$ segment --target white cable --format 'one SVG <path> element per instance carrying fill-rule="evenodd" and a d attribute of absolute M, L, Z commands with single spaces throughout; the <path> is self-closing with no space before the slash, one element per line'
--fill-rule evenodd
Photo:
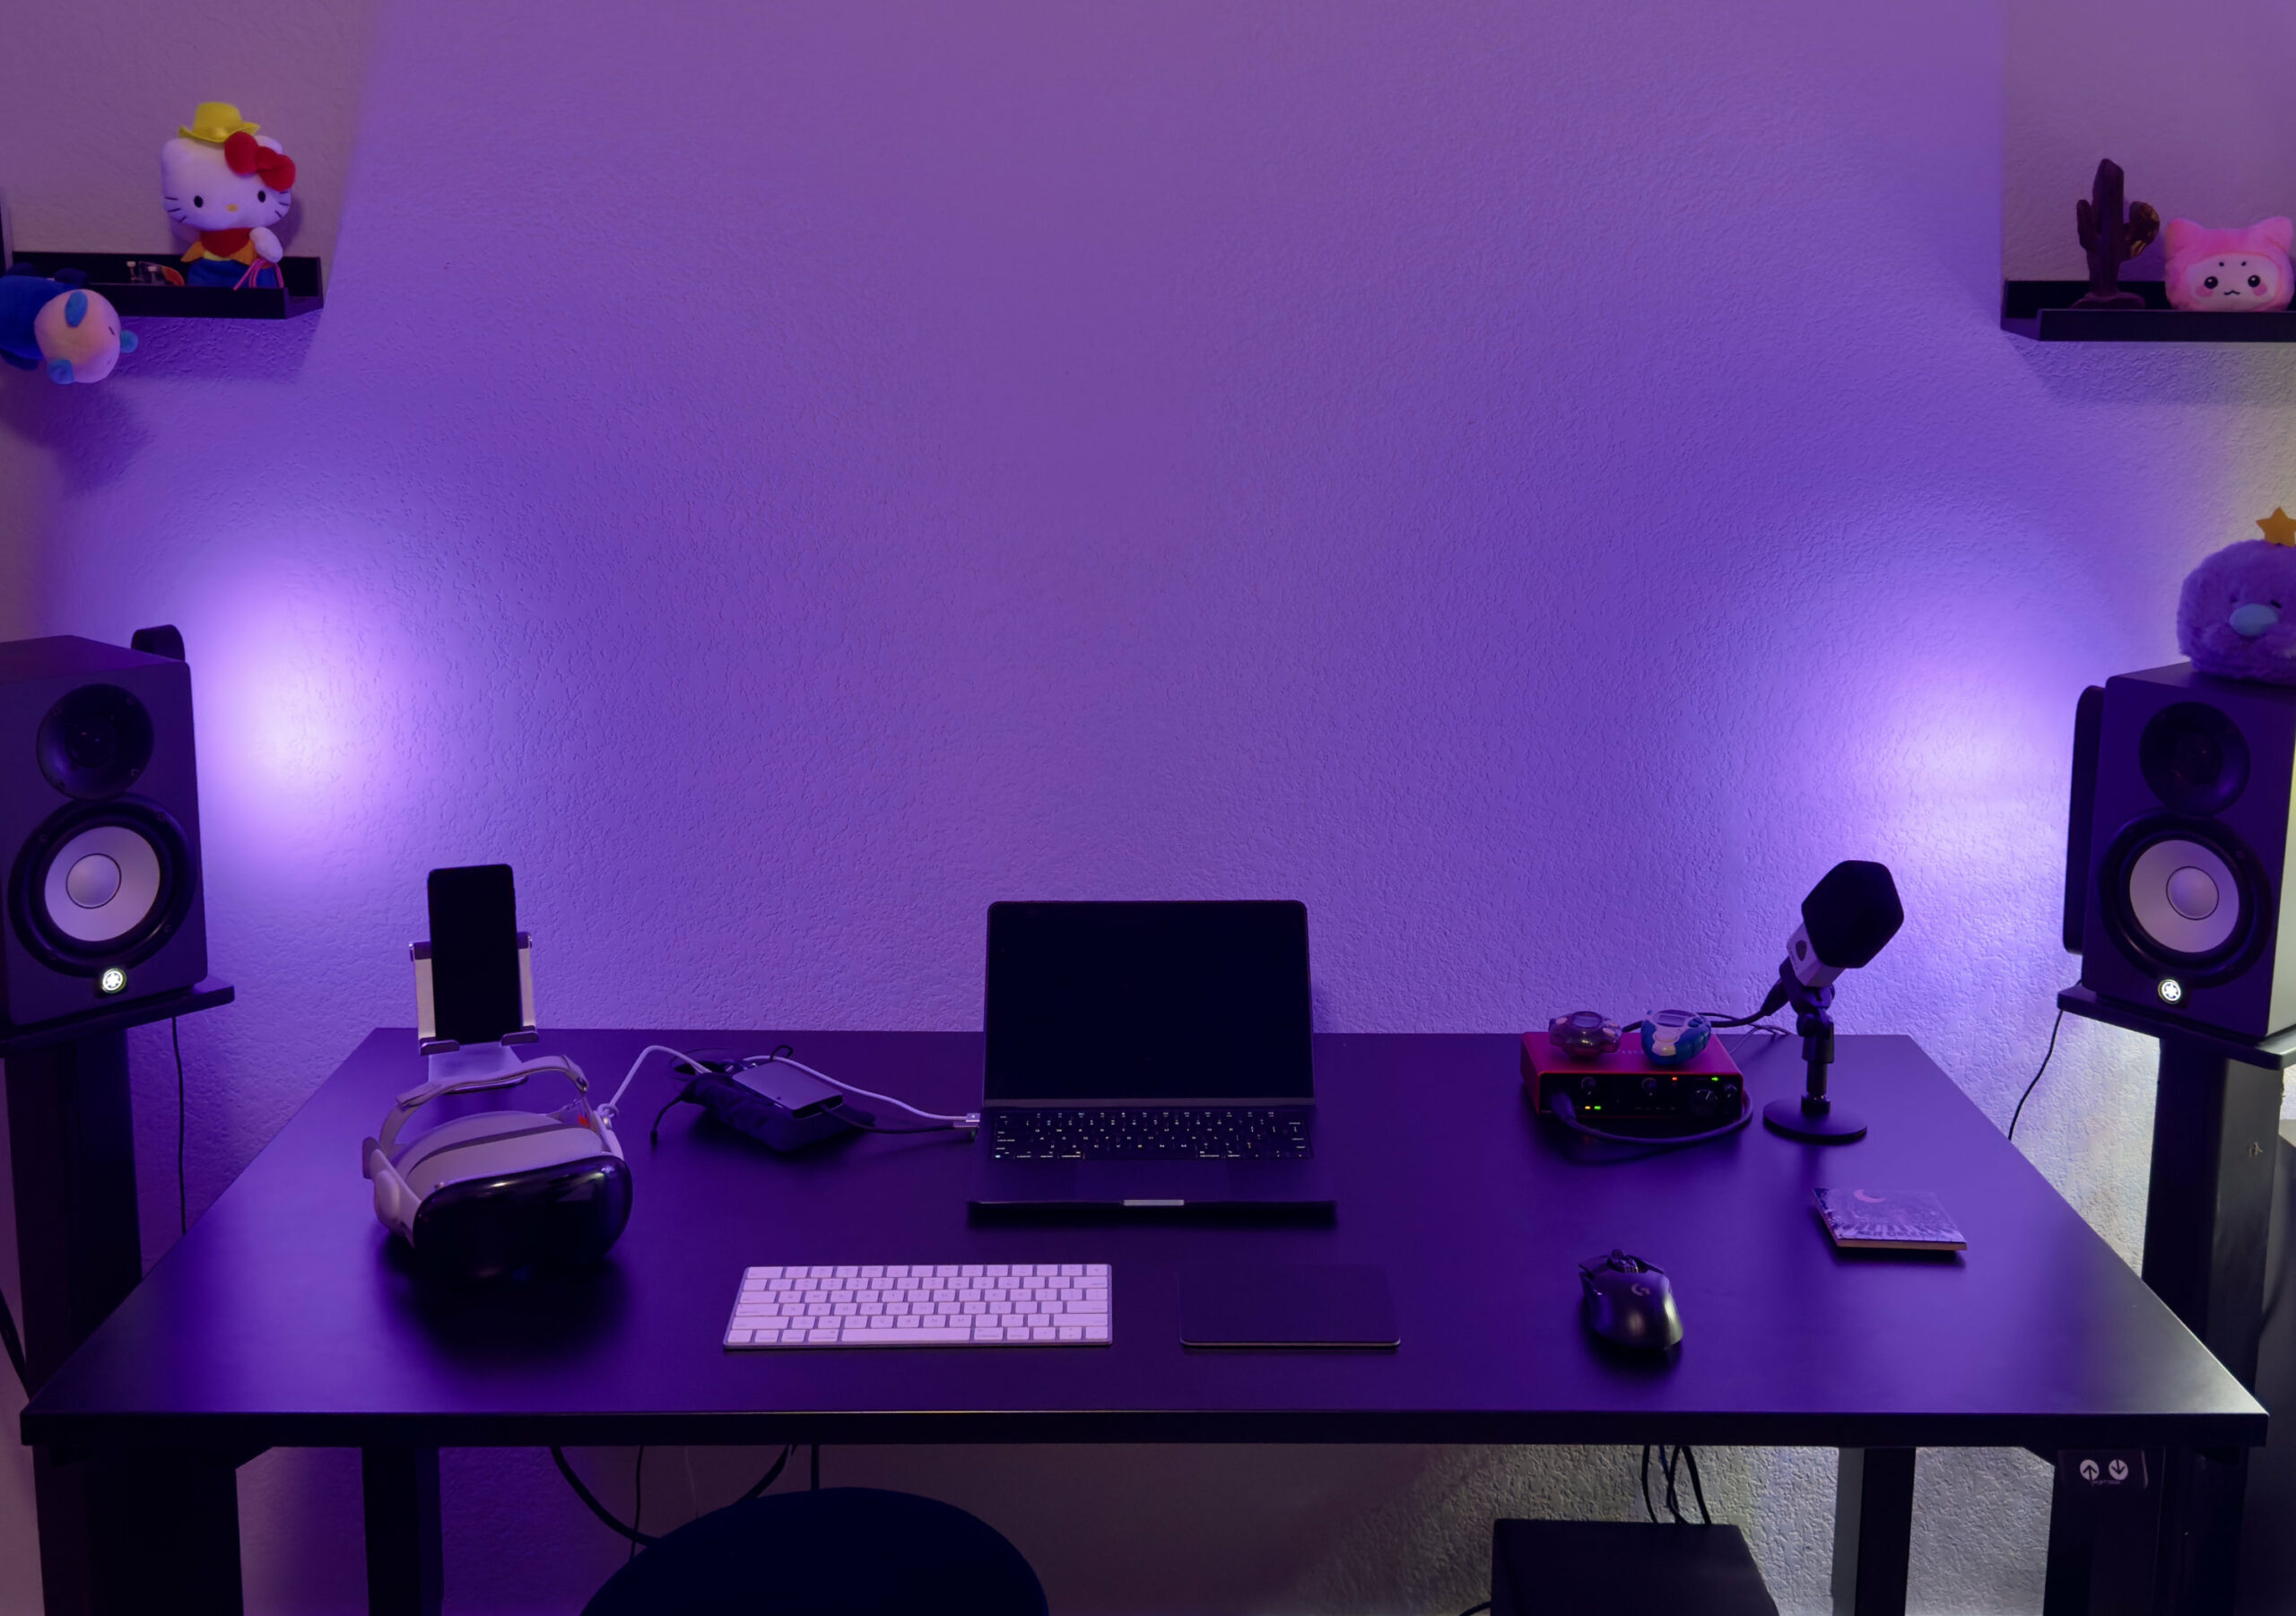
<path fill-rule="evenodd" d="M 691 1065 L 698 1073 L 705 1069 L 703 1064 L 695 1058 L 670 1047 L 650 1044 L 637 1056 L 622 1082 L 609 1100 L 596 1108 L 596 1114 L 609 1125 L 618 1115 L 619 1102 L 649 1055 L 659 1053 Z"/>
<path fill-rule="evenodd" d="M 978 1114 L 954 1116 L 924 1111 L 893 1097 L 859 1088 L 831 1077 L 789 1056 L 777 1055 L 746 1060 L 744 1064 L 787 1064 L 845 1092 L 892 1105 L 921 1119 L 945 1124 L 956 1128 L 970 1128 L 978 1126 Z"/>
<path fill-rule="evenodd" d="M 946 1115 L 926 1112 L 893 1097 L 847 1084 L 787 1056 L 744 1056 L 738 1064 L 744 1067 L 778 1063 L 787 1064 L 835 1089 L 855 1095 L 890 1104 L 918 1118 L 961 1129 L 978 1127 L 978 1115 Z M 639 1053 L 610 1100 L 596 1108 L 598 1116 L 610 1125 L 616 1118 L 621 1099 L 649 1056 L 659 1053 L 688 1065 L 697 1073 L 709 1069 L 703 1061 L 668 1046 L 649 1045 Z"/>

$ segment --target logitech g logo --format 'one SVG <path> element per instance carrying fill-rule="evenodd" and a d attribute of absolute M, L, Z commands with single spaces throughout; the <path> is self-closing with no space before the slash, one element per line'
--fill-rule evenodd
<path fill-rule="evenodd" d="M 1647 1297 L 1652 1294 L 1651 1289 L 1636 1282 L 1629 1288 L 1635 1296 Z"/>

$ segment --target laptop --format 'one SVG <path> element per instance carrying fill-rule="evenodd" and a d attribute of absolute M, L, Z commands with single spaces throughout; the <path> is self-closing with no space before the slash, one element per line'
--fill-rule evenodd
<path fill-rule="evenodd" d="M 977 1212 L 1080 1211 L 1329 1215 L 1335 1201 L 1316 1148 L 1306 908 L 1297 901 L 999 902 L 989 908 L 983 1120 L 976 1142 L 972 1206 Z"/>

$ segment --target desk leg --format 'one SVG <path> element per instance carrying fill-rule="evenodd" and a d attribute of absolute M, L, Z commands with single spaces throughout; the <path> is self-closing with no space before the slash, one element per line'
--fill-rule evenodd
<path fill-rule="evenodd" d="M 49 1616 L 144 1616 L 153 1612 L 184 1612 L 187 1616 L 239 1616 L 243 1609 L 235 1468 L 230 1457 L 174 1448 L 65 1455 L 41 1447 L 32 1451 L 45 1608 Z"/>
<path fill-rule="evenodd" d="M 2227 1616 L 2232 1612 L 2239 1560 L 2248 1454 L 2247 1448 L 2167 1450 L 2159 1537 L 2159 1577 L 2156 1609 L 2185 1616 Z"/>
<path fill-rule="evenodd" d="M 1831 1583 L 1835 1616 L 1903 1616 L 1907 1607 L 1916 1451 L 1909 1448 L 1841 1449 L 1838 1473 L 1837 1512 Z"/>
<path fill-rule="evenodd" d="M 370 1447 L 361 1450 L 370 1616 L 439 1616 L 443 1595 L 439 1455 L 437 1448 Z"/>
<path fill-rule="evenodd" d="M 2056 1457 L 2042 1616 L 2149 1616 L 2155 1607 L 2164 1471 L 2162 1449 L 2062 1451 Z"/>
<path fill-rule="evenodd" d="M 2142 1273 L 2145 1282 L 2244 1386 L 2257 1383 L 2283 1074 L 2230 1060 L 2170 1035 L 2162 1036 Z M 2163 1467 L 2159 1591 L 2164 1611 L 2229 1612 L 2239 1561 L 2246 1475 L 2246 1452 L 2170 1450 Z"/>
<path fill-rule="evenodd" d="M 112 1030 L 18 1054 L 4 1062 L 22 1299 L 24 1344 L 33 1386 L 42 1384 L 112 1312 L 142 1278 L 126 1038 Z M 65 1455 L 36 1448 L 34 1475 L 45 1606 L 51 1616 L 161 1610 L 238 1612 L 241 1588 L 234 1463 L 228 1455 L 169 1450 Z"/>

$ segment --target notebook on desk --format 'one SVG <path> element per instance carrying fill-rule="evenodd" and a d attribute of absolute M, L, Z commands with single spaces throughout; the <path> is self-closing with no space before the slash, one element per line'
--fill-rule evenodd
<path fill-rule="evenodd" d="M 1328 1214 L 1334 1199 L 1316 1152 L 1306 909 L 1299 902 L 997 903 L 989 908 L 983 1124 L 976 1142 L 972 1207 L 987 1213 L 1072 1211 Z"/>

